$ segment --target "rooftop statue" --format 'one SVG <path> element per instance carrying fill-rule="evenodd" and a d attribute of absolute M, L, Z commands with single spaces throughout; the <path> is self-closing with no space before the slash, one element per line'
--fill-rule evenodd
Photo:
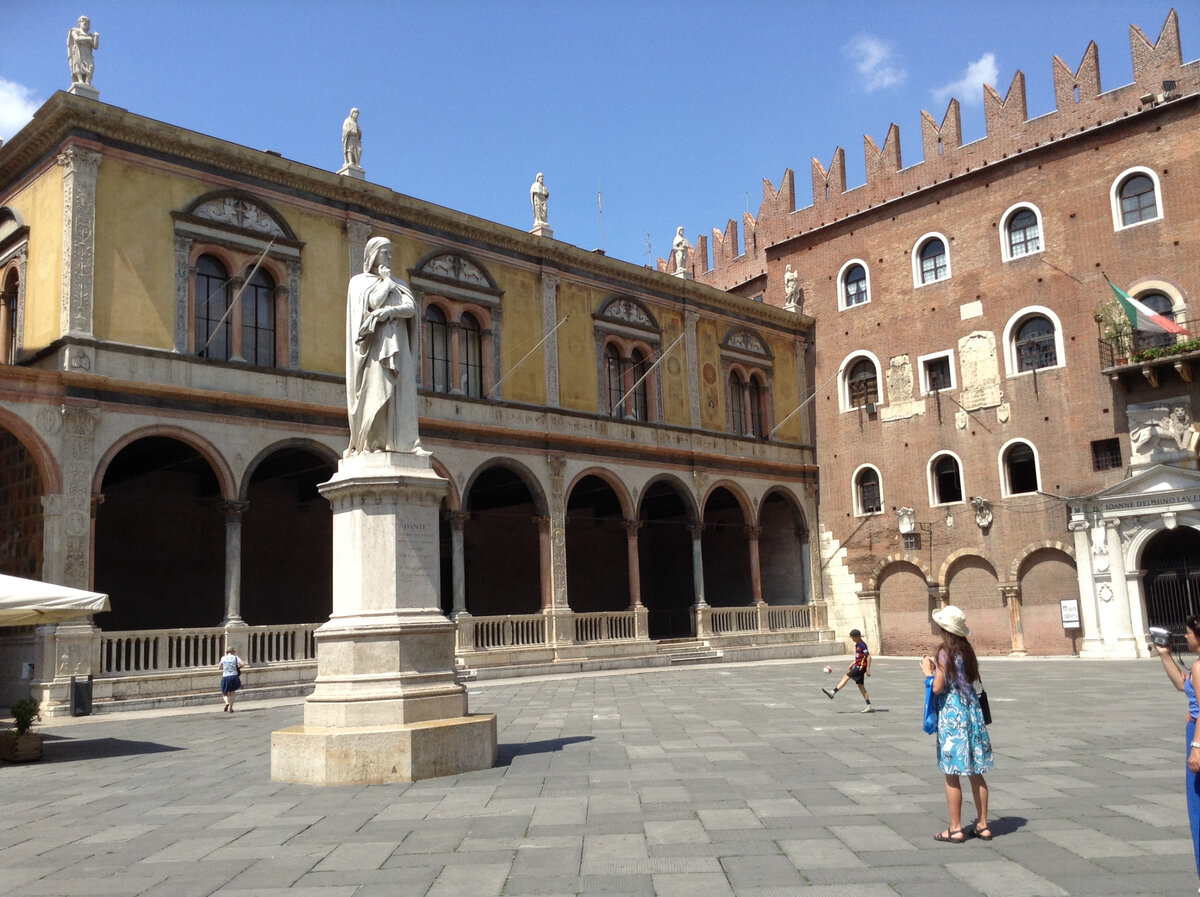
<path fill-rule="evenodd" d="M 71 71 L 73 84 L 91 85 L 94 68 L 93 51 L 98 48 L 99 34 L 89 32 L 90 22 L 88 16 L 81 16 L 78 20 L 77 26 L 70 29 L 67 40 L 68 58 Z"/>
<path fill-rule="evenodd" d="M 543 173 L 539 172 L 536 176 L 535 182 L 530 187 L 530 197 L 533 208 L 535 228 L 548 225 L 548 207 L 549 189 L 544 185 Z"/>
<path fill-rule="evenodd" d="M 362 133 L 358 122 L 359 108 L 352 108 L 348 117 L 344 120 L 342 128 L 342 141 L 345 166 L 359 166 L 361 162 L 362 150 Z"/>

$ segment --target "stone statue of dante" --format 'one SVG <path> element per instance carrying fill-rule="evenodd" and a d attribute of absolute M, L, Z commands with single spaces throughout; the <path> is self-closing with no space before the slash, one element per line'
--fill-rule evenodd
<path fill-rule="evenodd" d="M 346 455 L 381 451 L 423 453 L 419 441 L 415 370 L 417 301 L 408 285 L 390 276 L 391 242 L 384 237 L 373 237 L 365 246 L 363 272 L 350 279 L 347 298 L 347 350 L 346 377 L 350 440 Z"/>
<path fill-rule="evenodd" d="M 539 172 L 536 176 L 535 182 L 531 185 L 530 196 L 533 209 L 535 227 L 548 225 L 548 207 L 549 189 L 544 185 L 543 173 Z"/>
<path fill-rule="evenodd" d="M 691 248 L 689 243 L 684 235 L 684 226 L 677 227 L 677 233 L 673 240 L 672 248 L 674 257 L 676 272 L 681 272 L 686 270 L 687 257 Z"/>
<path fill-rule="evenodd" d="M 362 133 L 358 122 L 359 108 L 352 108 L 342 127 L 342 141 L 345 166 L 360 166 L 362 151 Z"/>
<path fill-rule="evenodd" d="M 87 16 L 81 16 L 76 27 L 70 29 L 67 40 L 68 58 L 72 76 L 72 83 L 90 85 L 94 69 L 93 50 L 98 48 L 99 37 L 98 33 L 89 33 L 90 21 Z"/>

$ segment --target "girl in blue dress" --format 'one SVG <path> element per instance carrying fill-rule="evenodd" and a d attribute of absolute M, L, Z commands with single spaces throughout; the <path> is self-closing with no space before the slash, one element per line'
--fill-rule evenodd
<path fill-rule="evenodd" d="M 1185 780 L 1187 804 L 1198 874 L 1200 876 L 1200 777 L 1200 742 L 1196 737 L 1197 718 L 1200 714 L 1200 705 L 1197 700 L 1196 685 L 1200 680 L 1200 660 L 1196 661 L 1186 673 L 1172 657 L 1171 647 L 1155 644 L 1167 674 L 1176 688 L 1185 693 L 1189 701 L 1188 720 L 1185 730 L 1186 757 Z M 1185 635 L 1188 649 L 1192 652 L 1200 652 L 1200 615 L 1194 615 L 1185 622 Z"/>
<path fill-rule="evenodd" d="M 949 822 L 947 829 L 934 835 L 934 840 L 961 845 L 969 838 L 962 825 L 962 790 L 960 776 L 968 775 L 978 818 L 971 834 L 983 840 L 991 840 L 993 836 L 988 820 L 988 789 L 984 774 L 994 768 L 992 749 L 974 683 L 979 677 L 976 655 L 967 638 L 969 632 L 964 613 L 957 607 L 950 605 L 933 613 L 932 618 L 940 629 L 942 640 L 936 658 L 926 655 L 920 663 L 927 680 L 932 678 L 932 688 L 937 700 L 938 716 L 937 745 L 939 769 L 944 773 Z"/>

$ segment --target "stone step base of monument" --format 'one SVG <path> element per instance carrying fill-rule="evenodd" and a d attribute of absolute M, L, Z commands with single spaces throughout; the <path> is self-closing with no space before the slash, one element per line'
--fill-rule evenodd
<path fill-rule="evenodd" d="M 395 727 L 331 727 L 297 726 L 275 731 L 271 737 L 271 780 L 324 786 L 409 782 L 492 768 L 497 760 L 497 728 L 495 714 L 473 714 L 467 716 L 436 720 Z"/>

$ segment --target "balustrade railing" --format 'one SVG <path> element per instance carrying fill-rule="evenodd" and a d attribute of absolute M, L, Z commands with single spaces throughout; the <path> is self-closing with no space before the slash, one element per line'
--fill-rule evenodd
<path fill-rule="evenodd" d="M 631 640 L 637 638 L 636 612 L 629 611 L 581 613 L 574 614 L 576 644 L 600 641 Z"/>
<path fill-rule="evenodd" d="M 141 673 L 194 670 L 215 668 L 224 652 L 227 637 L 232 633 L 247 639 L 247 663 L 258 665 L 316 659 L 314 632 L 320 624 L 312 623 L 281 626 L 258 626 L 242 627 L 232 630 L 221 627 L 143 631 L 108 631 L 100 633 L 100 676 L 120 676 Z"/>
<path fill-rule="evenodd" d="M 470 618 L 468 625 L 473 629 L 473 637 L 470 643 L 475 650 L 483 650 L 514 647 L 538 647 L 547 645 L 547 635 L 546 618 L 541 614 L 529 614 Z"/>

